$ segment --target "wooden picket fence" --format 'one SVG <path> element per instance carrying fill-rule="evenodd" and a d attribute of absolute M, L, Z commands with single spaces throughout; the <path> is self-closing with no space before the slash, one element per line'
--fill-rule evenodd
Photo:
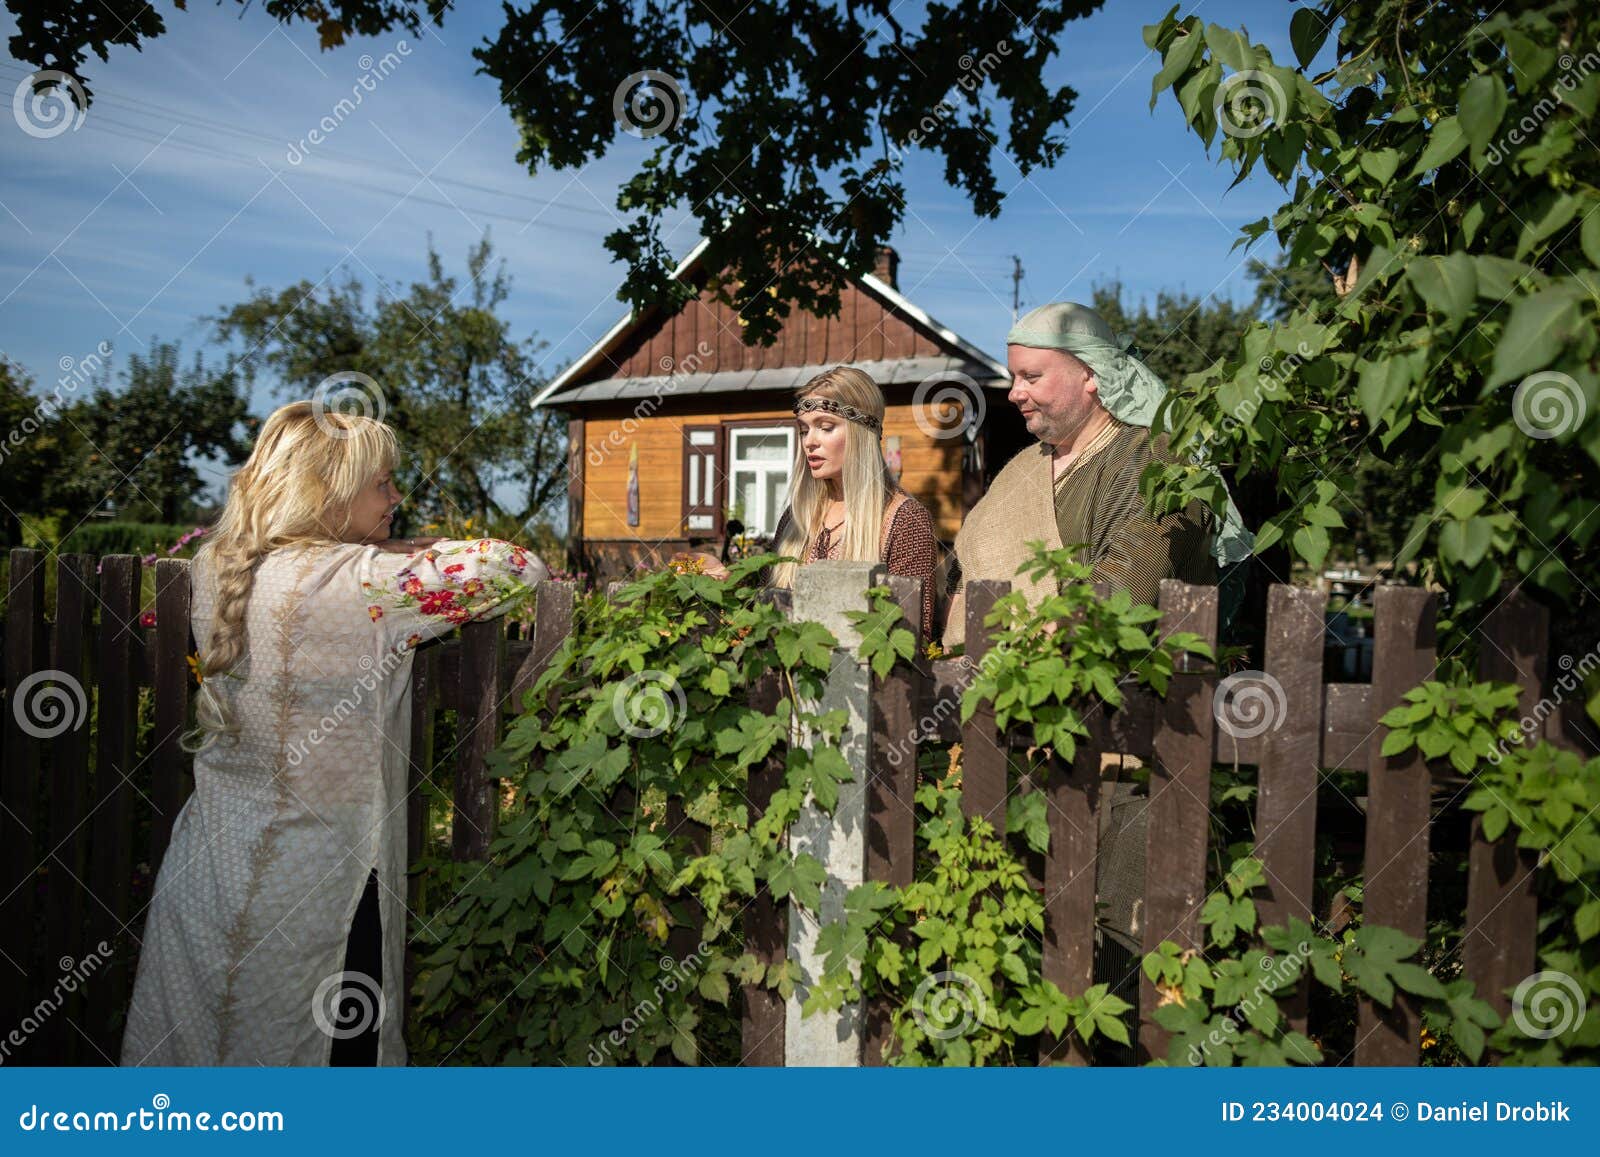
<path fill-rule="evenodd" d="M 45 617 L 45 554 L 13 549 L 3 649 L 5 706 L 0 787 L 0 970 L 0 1064 L 114 1064 L 137 957 L 137 935 L 174 819 L 192 787 L 189 759 L 179 746 L 191 693 L 188 564 L 180 559 L 156 562 L 156 626 L 140 627 L 141 562 L 137 556 L 59 556 L 55 619 Z M 1271 893 L 1260 906 L 1263 923 L 1311 918 L 1318 769 L 1348 769 L 1369 774 L 1364 856 L 1366 920 L 1425 935 L 1432 776 L 1417 754 L 1382 758 L 1379 717 L 1435 669 L 1434 595 L 1414 588 L 1384 587 L 1376 591 L 1372 683 L 1323 684 L 1324 595 L 1282 585 L 1271 590 L 1263 667 L 1284 691 L 1281 725 L 1247 739 L 1217 727 L 1212 701 L 1220 676 L 1200 663 L 1181 667 L 1164 699 L 1135 691 L 1118 711 L 1095 716 L 1074 761 L 1054 768 L 1046 783 L 1051 842 L 1040 882 L 1046 901 L 1043 974 L 1071 994 L 1090 986 L 1102 752 L 1134 755 L 1152 766 L 1143 924 L 1147 951 L 1164 939 L 1199 944 L 1213 762 L 1257 765 L 1256 829 Z M 498 784 L 485 770 L 505 723 L 571 629 L 575 591 L 569 582 L 542 584 L 531 629 L 469 623 L 455 639 L 419 647 L 414 663 L 408 832 L 414 861 L 433 820 L 423 784 L 453 764 L 452 855 L 462 861 L 483 858 L 498 814 Z M 866 878 L 905 885 L 914 869 L 914 795 L 918 742 L 962 743 L 964 808 L 1005 829 L 1009 752 L 1023 740 L 998 734 L 988 710 L 960 725 L 960 695 L 990 645 L 981 621 L 1009 584 L 972 583 L 966 598 L 968 653 L 964 659 L 921 661 L 873 684 L 867 795 Z M 1462 958 L 1464 973 L 1503 1015 L 1507 990 L 1535 970 L 1534 862 L 1505 839 L 1491 844 L 1473 820 Z M 1521 683 L 1523 712 L 1531 716 L 1545 686 L 1548 614 L 1529 600 L 1513 594 L 1487 620 L 1482 675 Z M 1418 1009 L 1403 993 L 1390 1011 L 1363 1000 L 1356 1064 L 1416 1064 L 1419 1053 Z M 768 989 L 747 986 L 743 994 L 743 1063 L 783 1065 L 785 1005 Z M 1161 629 L 1216 637 L 1216 591 L 1168 581 L 1161 590 Z M 15 693 L 31 687 L 82 689 L 59 733 L 42 738 L 22 725 Z M 785 906 L 763 894 L 744 913 L 748 949 L 765 962 L 783 959 L 787 942 Z M 1148 1018 L 1157 996 L 1141 976 L 1140 1056 L 1165 1056 L 1166 1034 Z M 783 780 L 781 751 L 751 773 L 748 796 L 759 809 Z M 891 1009 L 868 1008 L 862 1061 L 878 1064 Z M 40 1006 L 92 952 L 97 969 L 56 1007 Z M 434 718 L 441 709 L 457 712 L 456 745 L 444 754 L 433 750 Z M 921 599 L 917 583 L 895 577 L 890 588 L 914 625 Z M 152 688 L 153 725 L 143 743 L 136 735 L 140 687 Z M 752 704 L 770 711 L 780 694 L 775 676 L 748 688 Z M 1072 1038 L 1046 1049 L 1053 1060 L 1087 1063 L 1086 1051 Z M 1547 739 L 1575 747 L 1558 709 L 1543 720 Z M 1308 1029 L 1305 991 L 1286 1003 L 1294 1027 Z M 692 949 L 696 929 L 674 931 Z"/>

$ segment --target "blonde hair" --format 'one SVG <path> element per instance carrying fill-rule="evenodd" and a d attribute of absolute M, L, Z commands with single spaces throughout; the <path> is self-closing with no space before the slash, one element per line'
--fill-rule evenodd
<path fill-rule="evenodd" d="M 196 729 L 183 737 L 183 748 L 195 753 L 211 745 L 220 736 L 238 736 L 230 698 L 221 687 L 246 652 L 246 614 L 257 566 L 270 552 L 287 547 L 341 542 L 349 526 L 353 500 L 383 469 L 394 470 L 398 463 L 398 447 L 393 429 L 375 419 L 322 408 L 307 400 L 279 407 L 265 420 L 247 462 L 232 476 L 225 508 L 204 545 L 196 553 L 192 573 L 209 570 L 215 595 L 215 616 L 210 642 L 199 662 L 203 681 L 196 697 Z"/>
<path fill-rule="evenodd" d="M 858 422 L 841 419 L 846 428 L 845 457 L 841 478 L 846 517 L 839 558 L 851 561 L 879 561 L 885 505 L 894 486 L 876 432 Z M 804 450 L 798 438 L 788 497 L 790 517 L 783 535 L 774 547 L 777 553 L 804 557 L 824 524 L 823 518 L 830 501 L 825 481 L 813 477 L 806 463 Z M 877 418 L 881 426 L 886 407 L 882 391 L 869 375 L 855 367 L 837 366 L 811 379 L 797 390 L 796 400 L 815 395 L 848 404 Z M 791 588 L 799 563 L 778 563 L 772 574 L 773 586 Z"/>

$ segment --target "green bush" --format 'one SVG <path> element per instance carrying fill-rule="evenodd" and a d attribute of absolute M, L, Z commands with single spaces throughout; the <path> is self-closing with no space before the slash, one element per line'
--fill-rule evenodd
<path fill-rule="evenodd" d="M 59 553 L 88 553 L 96 555 L 134 554 L 145 556 L 154 553 L 165 554 L 180 538 L 194 529 L 193 524 L 172 523 L 108 522 L 87 522 L 71 530 L 55 548 Z"/>

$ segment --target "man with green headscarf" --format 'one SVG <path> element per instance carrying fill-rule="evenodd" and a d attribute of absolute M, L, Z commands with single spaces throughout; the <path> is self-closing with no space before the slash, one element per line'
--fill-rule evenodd
<path fill-rule="evenodd" d="M 1254 543 L 1231 501 L 1221 522 L 1199 499 L 1173 514 L 1151 516 L 1139 491 L 1139 477 L 1153 457 L 1172 462 L 1167 436 L 1150 430 L 1167 388 L 1091 308 L 1075 303 L 1054 303 L 1036 308 L 1017 321 L 1006 338 L 1012 386 L 1009 396 L 1040 443 L 1023 450 L 1007 464 L 966 519 L 955 541 L 959 588 L 952 600 L 943 641 L 948 648 L 964 641 L 964 583 L 974 579 L 1007 580 L 1035 602 L 1053 592 L 1047 580 L 1035 582 L 1015 572 L 1029 558 L 1028 541 L 1042 539 L 1051 550 L 1075 543 L 1087 544 L 1082 560 L 1093 565 L 1095 579 L 1131 592 L 1135 602 L 1155 604 L 1163 577 L 1214 585 L 1220 570 L 1247 557 Z"/>
<path fill-rule="evenodd" d="M 1253 542 L 1231 501 L 1221 521 L 1199 499 L 1172 513 L 1153 517 L 1140 494 L 1139 478 L 1153 458 L 1172 461 L 1167 435 L 1150 431 L 1167 388 L 1092 309 L 1073 303 L 1055 303 L 1035 309 L 1016 322 L 1007 336 L 1011 399 L 1040 443 L 1022 450 L 1006 465 L 965 520 L 955 542 L 960 586 L 973 579 L 1008 580 L 1035 602 L 1055 592 L 1048 579 L 1037 582 L 1015 572 L 1029 556 L 1029 540 L 1043 540 L 1050 549 L 1085 543 L 1080 557 L 1093 565 L 1093 579 L 1130 592 L 1136 603 L 1156 604 L 1163 577 L 1208 585 L 1250 553 Z M 1110 783 L 1101 801 L 1096 879 L 1098 911 L 1094 958 L 1095 979 L 1138 1008 L 1148 798 L 1127 781 Z M 947 647 L 963 641 L 964 600 L 959 590 L 951 603 L 945 637 Z M 1132 1048 L 1103 1046 L 1103 1063 L 1134 1063 Z"/>

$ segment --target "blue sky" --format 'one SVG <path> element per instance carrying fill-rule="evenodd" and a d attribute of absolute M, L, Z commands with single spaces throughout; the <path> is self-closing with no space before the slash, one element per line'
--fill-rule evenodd
<path fill-rule="evenodd" d="M 86 66 L 97 99 L 78 128 L 39 140 L 8 120 L 0 132 L 0 350 L 49 388 L 65 358 L 81 359 L 107 340 L 119 359 L 158 338 L 213 352 L 204 316 L 246 295 L 245 276 L 268 288 L 353 273 L 368 285 L 405 286 L 425 273 L 425 236 L 430 230 L 450 272 L 463 273 L 466 250 L 487 228 L 515 283 L 506 311 L 516 333 L 548 341 L 539 370 L 548 378 L 589 347 L 625 311 L 614 295 L 622 277 L 600 240 L 615 225 L 614 194 L 652 145 L 619 132 L 616 148 L 583 169 L 530 174 L 515 160 L 516 134 L 491 78 L 477 74 L 470 50 L 500 25 L 500 5 L 468 2 L 447 16 L 443 29 L 357 40 L 323 54 L 309 25 L 282 29 L 256 8 L 203 4 L 166 12 L 167 35 Z M 932 315 L 997 356 L 1010 320 L 1011 253 L 1023 258 L 1022 306 L 1065 298 L 1086 300 L 1095 282 L 1119 278 L 1135 300 L 1167 287 L 1242 300 L 1249 296 L 1242 249 L 1230 252 L 1239 227 L 1281 204 L 1281 190 L 1263 175 L 1228 191 L 1230 176 L 1187 130 L 1170 93 L 1150 112 L 1149 89 L 1160 60 L 1143 45 L 1140 29 L 1167 10 L 1159 0 L 1111 0 L 1100 12 L 1068 26 L 1046 79 L 1079 90 L 1064 160 L 1025 179 L 1002 154 L 994 161 L 1001 188 L 1011 191 L 999 220 L 982 220 L 942 178 L 942 161 L 913 151 L 905 175 L 911 211 L 892 243 L 901 251 L 900 288 Z M 1280 0 L 1212 1 L 1185 10 L 1248 31 L 1286 61 L 1289 6 Z M 386 52 L 399 62 L 323 142 L 291 165 L 290 145 L 303 140 Z M 680 255 L 698 240 L 695 221 L 680 216 L 668 243 Z M 7 56 L 0 73 L 8 94 L 31 70 Z M 262 385 L 252 405 L 263 414 L 275 400 Z M 7 12 L 0 21 L 7 39 L 16 29 Z"/>

